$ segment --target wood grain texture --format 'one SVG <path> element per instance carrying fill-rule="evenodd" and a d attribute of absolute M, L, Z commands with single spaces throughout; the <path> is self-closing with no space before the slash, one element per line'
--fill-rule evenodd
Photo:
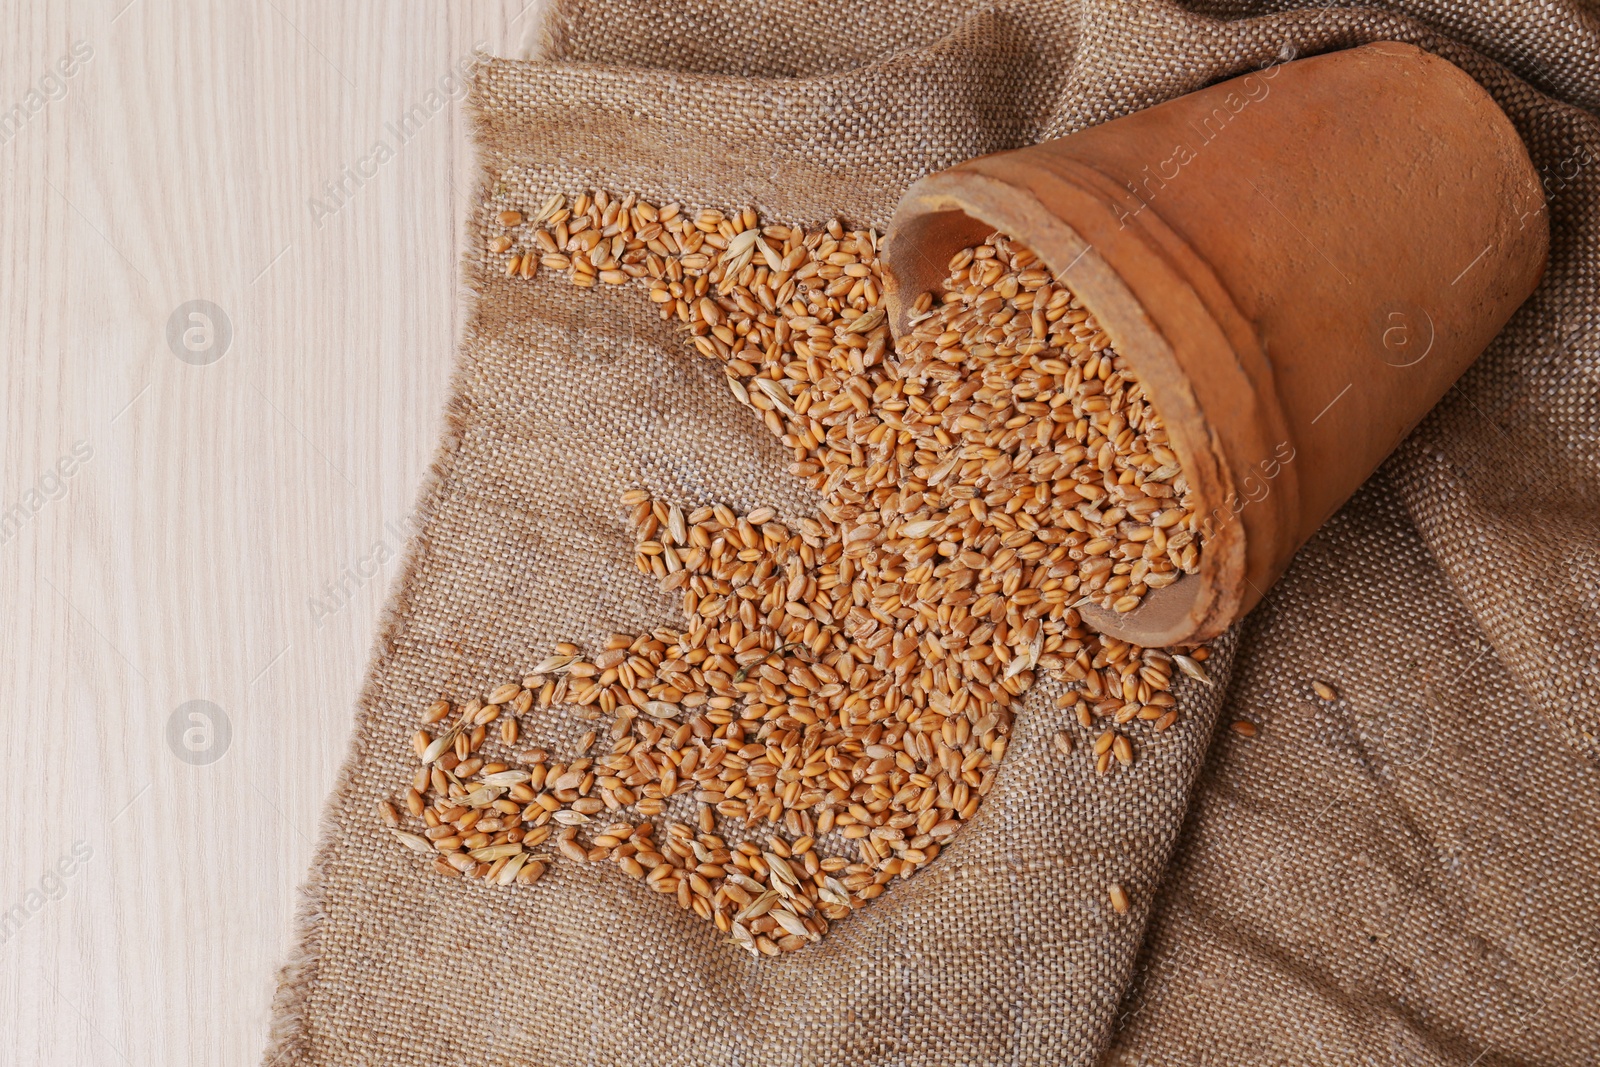
<path fill-rule="evenodd" d="M 6 363 L 0 393 L 0 666 L 12 767 L 0 796 L 7 841 L 0 893 L 0 1063 L 201 1065 L 257 1062 L 265 1040 L 269 1005 L 325 798 L 343 757 L 376 621 L 397 569 L 415 492 L 434 447 L 463 311 L 456 280 L 465 202 L 475 176 L 454 72 L 477 47 L 517 55 L 535 16 L 521 0 L 500 3 L 180 4 L 157 0 L 56 3 L 0 2 L 0 342 Z M 223 314 L 181 321 L 176 350 L 167 335 L 176 308 L 208 300 Z M 232 330 L 226 351 L 214 347 L 224 318 Z M 192 719 L 196 699 L 217 709 Z"/>

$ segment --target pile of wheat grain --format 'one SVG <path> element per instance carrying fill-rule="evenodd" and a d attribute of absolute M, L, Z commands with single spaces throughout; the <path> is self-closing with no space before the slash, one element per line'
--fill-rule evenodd
<path fill-rule="evenodd" d="M 1089 600 L 1121 612 L 1197 567 L 1199 548 L 1184 475 L 1137 380 L 1091 316 L 1030 252 L 999 234 L 953 258 L 943 292 L 917 301 L 910 331 L 894 344 L 884 317 L 877 235 L 832 224 L 814 232 L 706 210 L 694 215 L 597 192 L 570 205 L 554 197 L 530 218 L 505 210 L 490 252 L 506 254 L 506 274 L 530 278 L 543 266 L 584 285 L 644 279 L 663 316 L 684 322 L 698 351 L 724 366 L 730 387 L 794 453 L 792 471 L 823 493 L 822 514 L 781 523 L 769 507 L 740 516 L 720 504 L 685 509 L 637 490 L 626 495 L 641 568 L 684 596 L 681 627 L 615 637 L 591 657 L 566 644 L 516 682 L 458 708 L 435 702 L 416 741 L 421 763 L 405 805 L 425 825 L 416 834 L 392 805 L 384 813 L 397 834 L 447 872 L 507 882 L 536 880 L 552 847 L 573 861 L 608 861 L 716 925 L 753 953 L 792 951 L 934 858 L 989 791 L 1010 736 L 1012 706 L 1043 671 L 1075 683 L 1058 704 L 1073 708 L 1098 773 L 1134 764 L 1133 726 L 1162 731 L 1177 721 L 1173 667 L 1204 681 L 1204 653 L 1144 649 L 1088 630 L 1075 608 Z M 611 721 L 565 763 L 542 749 L 516 751 L 521 724 L 536 702 Z M 1066 730 L 1055 741 L 1064 757 L 1076 747 Z M 651 819 L 680 814 L 661 835 Z M 740 844 L 715 833 L 728 819 Z"/>

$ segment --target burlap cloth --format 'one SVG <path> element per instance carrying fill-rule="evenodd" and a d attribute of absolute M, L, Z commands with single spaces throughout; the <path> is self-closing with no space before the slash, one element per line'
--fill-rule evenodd
<path fill-rule="evenodd" d="M 970 156 L 1065 134 L 1274 60 L 1390 37 L 1438 51 L 1483 81 L 1522 132 L 1551 192 L 1552 254 L 1545 282 L 1476 366 L 1360 494 L 1301 553 L 1289 575 L 1212 660 L 1218 691 L 1182 690 L 1187 716 L 1128 773 L 1095 779 L 1086 760 L 1054 758 L 1047 740 L 1062 723 L 1045 687 L 1028 702 L 995 793 L 941 859 L 794 956 L 757 961 L 609 865 L 556 864 L 539 885 L 499 888 L 437 876 L 383 832 L 373 805 L 410 774 L 416 710 L 438 693 L 471 694 L 519 673 L 555 641 L 678 622 L 676 605 L 633 569 L 618 495 L 635 485 L 683 502 L 777 507 L 787 521 L 813 509 L 776 443 L 639 293 L 578 291 L 553 278 L 508 282 L 486 254 L 464 267 L 477 301 L 464 337 L 443 446 L 420 502 L 420 529 L 386 621 L 303 905 L 298 948 L 282 977 L 270 1064 L 1307 1064 L 1593 1064 L 1600 1061 L 1600 725 L 1597 721 L 1600 307 L 1600 21 L 1573 4 L 1432 3 L 1265 14 L 1274 4 L 1221 4 L 1204 16 L 1166 3 L 1000 4 L 787 0 L 569 0 L 538 12 L 543 62 L 489 61 L 471 98 L 484 170 L 471 246 L 481 249 L 491 212 L 593 187 L 813 224 L 835 216 L 880 227 L 912 179 Z M 568 744 L 582 723 L 554 713 L 529 732 Z M 1104 903 L 1108 881 L 1127 886 L 1135 907 L 1119 918 Z M 1344 695 L 1333 705 L 1308 699 L 1311 678 L 1332 680 Z M 1220 725 L 1241 715 L 1263 726 L 1251 741 Z"/>

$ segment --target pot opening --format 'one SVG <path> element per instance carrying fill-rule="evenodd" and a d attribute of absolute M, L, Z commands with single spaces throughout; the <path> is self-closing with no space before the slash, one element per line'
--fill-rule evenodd
<path fill-rule="evenodd" d="M 1110 337 L 1115 351 L 1141 370 L 1139 378 L 1149 392 L 1152 377 L 1143 374 L 1149 348 L 1163 344 L 1143 317 L 1118 312 L 1128 307 L 1128 300 L 1112 298 L 1111 291 L 1127 292 L 1118 277 L 1058 219 L 1029 219 L 1025 207 L 1016 219 L 988 221 L 957 207 L 898 216 L 885 253 L 887 299 L 892 330 L 897 339 L 907 331 L 914 301 L 924 292 L 941 293 L 953 257 L 964 249 L 980 245 L 994 233 L 1004 233 L 1027 245 L 1062 286 L 1070 290 Z M 1168 586 L 1149 589 L 1132 611 L 1120 612 L 1091 603 L 1076 606 L 1080 615 L 1094 630 L 1147 648 L 1187 643 L 1214 570 L 1213 561 L 1202 551 L 1197 573 L 1186 573 Z M 1167 445 L 1177 456 L 1180 469 L 1191 472 L 1189 452 L 1173 425 L 1164 421 L 1169 434 Z M 1204 505 L 1197 486 L 1190 482 L 1190 498 L 1197 511 Z M 1157 412 L 1165 410 L 1151 391 L 1150 399 Z M 1068 284 L 1063 276 L 1071 269 L 1073 280 Z"/>

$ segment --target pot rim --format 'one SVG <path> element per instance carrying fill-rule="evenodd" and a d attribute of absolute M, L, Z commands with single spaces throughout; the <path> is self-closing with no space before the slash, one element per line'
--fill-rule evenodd
<path fill-rule="evenodd" d="M 885 252 L 887 300 L 895 336 L 903 333 L 910 303 L 923 289 L 936 289 L 949 255 L 991 232 L 1002 232 L 1024 243 L 1098 320 L 1118 353 L 1132 363 L 1162 420 L 1189 484 L 1196 513 L 1210 516 L 1238 497 L 1226 451 L 1210 425 L 1176 349 L 1122 273 L 1075 227 L 1045 205 L 1034 192 L 974 166 L 996 158 L 991 155 L 918 180 L 904 195 L 891 224 Z M 1247 535 L 1236 515 L 1205 536 L 1194 534 L 1202 546 L 1199 571 L 1148 593 L 1137 609 L 1122 615 L 1094 605 L 1077 606 L 1078 613 L 1102 633 L 1146 647 L 1196 644 L 1220 635 L 1241 612 L 1246 602 Z M 1161 292 L 1189 305 L 1189 313 L 1210 322 L 1209 338 L 1181 338 L 1177 344 L 1205 344 L 1231 365 L 1240 366 L 1238 355 L 1212 310 L 1141 227 L 1127 227 L 1126 235 L 1160 276 Z M 1124 207 L 1065 174 L 1048 175 L 1073 199 L 1113 216 Z M 938 234 L 938 248 L 922 244 L 918 239 Z M 931 265 L 938 277 L 927 277 Z"/>

